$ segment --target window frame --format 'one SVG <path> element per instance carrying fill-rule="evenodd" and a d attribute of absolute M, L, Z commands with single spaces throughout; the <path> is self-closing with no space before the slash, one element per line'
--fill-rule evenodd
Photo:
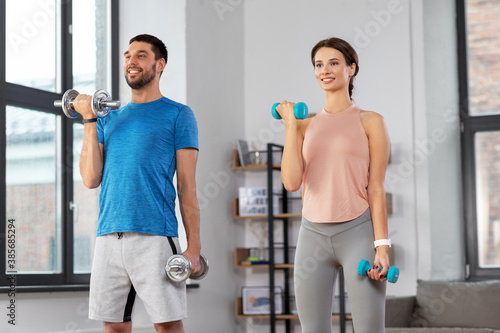
<path fill-rule="evenodd" d="M 467 28 L 467 0 L 456 0 L 457 22 L 457 49 L 458 57 L 459 105 L 461 128 L 462 171 L 464 210 L 464 215 L 466 269 L 466 278 L 472 280 L 482 280 L 500 277 L 500 268 L 485 268 L 479 266 L 478 237 L 477 224 L 475 151 L 474 142 L 476 133 L 490 131 L 500 131 L 500 114 L 470 115 L 469 102 L 468 61 Z"/>
<path fill-rule="evenodd" d="M 0 293 L 5 293 L 9 291 L 6 270 L 6 236 L 5 232 L 7 223 L 6 204 L 6 106 L 12 106 L 26 108 L 60 116 L 61 128 L 61 144 L 58 148 L 62 153 L 62 160 L 69 165 L 65 168 L 61 168 L 61 205 L 60 209 L 62 234 L 62 260 L 61 264 L 62 272 L 57 274 L 16 274 L 16 292 L 85 290 L 89 289 L 90 274 L 79 274 L 73 272 L 74 261 L 73 240 L 73 213 L 69 208 L 69 202 L 73 200 L 73 123 L 81 121 L 65 117 L 61 111 L 53 108 L 53 101 L 61 98 L 62 93 L 68 89 L 72 88 L 73 83 L 72 66 L 72 0 L 56 1 L 56 6 L 60 6 L 61 10 L 61 81 L 61 92 L 57 93 L 50 92 L 6 82 L 5 70 L 0 71 L 0 126 L 2 134 L 0 136 L 0 196 L 5 199 L 0 201 L 0 211 L 3 217 L 0 222 Z M 119 99 L 119 0 L 111 0 L 111 39 L 110 43 L 111 57 L 111 95 Z M 0 24 L 0 67 L 6 69 L 6 0 L 0 0 L 0 12 L 4 17 Z"/>

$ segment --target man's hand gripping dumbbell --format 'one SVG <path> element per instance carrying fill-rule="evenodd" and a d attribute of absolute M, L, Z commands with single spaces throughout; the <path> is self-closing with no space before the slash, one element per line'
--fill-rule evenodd
<path fill-rule="evenodd" d="M 193 269 L 191 261 L 185 256 L 181 254 L 177 254 L 170 257 L 167 262 L 165 269 L 167 276 L 174 281 L 179 282 L 187 280 L 188 278 L 196 280 L 200 280 L 204 278 L 207 274 L 209 269 L 208 262 L 204 255 L 201 254 L 199 258 L 200 268 L 199 270 L 193 273 Z"/>
<path fill-rule="evenodd" d="M 76 90 L 70 89 L 65 92 L 61 100 L 54 101 L 54 107 L 61 107 L 65 115 L 69 118 L 76 118 L 81 114 L 85 122 L 92 122 L 98 117 L 105 117 L 112 109 L 120 107 L 120 101 L 113 101 L 108 93 L 104 90 L 99 90 L 95 92 L 93 96 L 83 94 L 79 94 Z"/>

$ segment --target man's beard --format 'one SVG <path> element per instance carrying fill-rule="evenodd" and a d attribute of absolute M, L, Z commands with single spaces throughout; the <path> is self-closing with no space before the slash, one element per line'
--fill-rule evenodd
<path fill-rule="evenodd" d="M 141 72 L 142 76 L 138 80 L 134 81 L 133 82 L 129 81 L 129 77 L 125 73 L 125 77 L 128 84 L 132 89 L 136 89 L 137 90 L 142 88 L 152 82 L 155 77 L 156 71 L 156 64 L 154 64 L 151 70 L 152 71 L 143 71 Z"/>

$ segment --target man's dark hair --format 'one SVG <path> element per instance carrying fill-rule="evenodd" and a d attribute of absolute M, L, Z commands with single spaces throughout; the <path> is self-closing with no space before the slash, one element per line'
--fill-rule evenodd
<path fill-rule="evenodd" d="M 144 42 L 148 43 L 152 45 L 152 49 L 155 54 L 155 60 L 157 60 L 161 58 L 165 59 L 165 63 L 167 63 L 168 57 L 168 53 L 167 49 L 165 45 L 161 40 L 154 36 L 147 34 L 141 34 L 134 37 L 129 41 L 129 45 L 133 43 L 134 42 Z"/>

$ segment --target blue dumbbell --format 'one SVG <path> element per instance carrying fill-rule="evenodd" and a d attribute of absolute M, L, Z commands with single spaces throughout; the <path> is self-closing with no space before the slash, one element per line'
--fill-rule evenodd
<path fill-rule="evenodd" d="M 297 119 L 304 119 L 307 117 L 308 113 L 308 108 L 306 104 L 302 102 L 299 102 L 295 104 L 294 109 L 294 114 Z M 276 110 L 276 107 L 281 103 L 275 103 L 272 107 L 272 116 L 276 119 L 282 119 L 282 118 Z"/>
<path fill-rule="evenodd" d="M 389 268 L 387 276 L 387 281 L 392 283 L 396 283 L 399 277 L 399 268 L 395 266 L 393 266 Z M 367 276 L 367 273 L 370 268 L 372 268 L 372 265 L 366 260 L 361 260 L 359 263 L 357 271 L 359 275 L 363 276 Z M 378 269 L 382 270 L 382 267 Z"/>

